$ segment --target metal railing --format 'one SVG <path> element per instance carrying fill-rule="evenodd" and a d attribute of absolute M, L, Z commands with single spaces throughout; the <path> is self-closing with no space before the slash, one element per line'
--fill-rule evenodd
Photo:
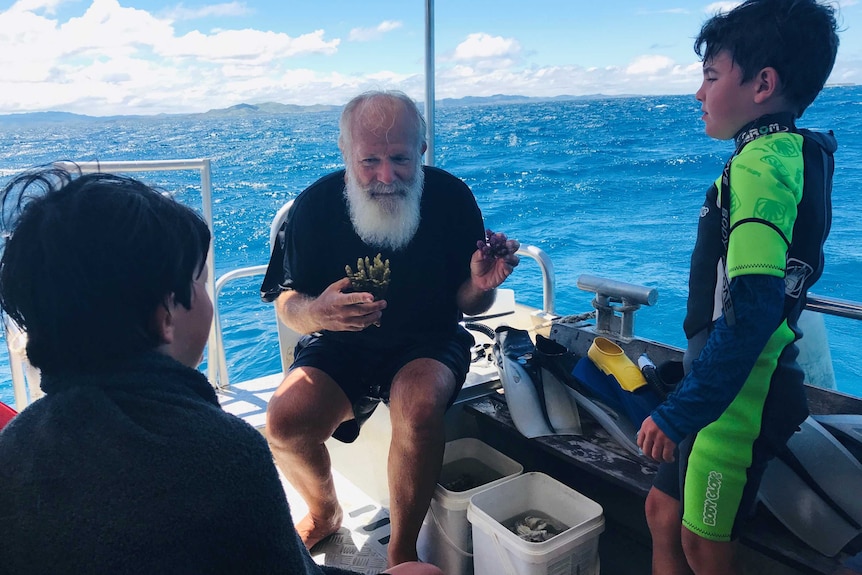
<path fill-rule="evenodd" d="M 222 275 L 216 280 L 213 301 L 213 307 L 214 311 L 213 322 L 214 345 L 208 353 L 208 365 L 215 365 L 216 376 L 210 375 L 210 382 L 220 388 L 229 386 L 229 380 L 223 335 L 221 327 L 219 296 L 224 287 L 234 280 L 266 274 L 267 265 L 256 265 L 232 270 Z"/>
<path fill-rule="evenodd" d="M 213 227 L 211 165 L 210 159 L 194 159 L 88 162 L 56 162 L 56 166 L 74 173 L 127 173 L 194 170 L 200 173 L 200 187 L 202 206 L 202 215 L 211 231 Z M 22 342 L 23 335 L 12 322 L 4 324 L 16 407 L 19 411 L 28 405 L 38 394 L 38 376 L 27 361 Z M 214 235 L 212 235 L 206 262 L 211 273 L 205 285 L 210 297 L 214 298 Z M 217 376 L 214 362 L 208 361 L 208 377 L 213 378 Z M 215 329 L 211 329 L 209 340 L 209 348 L 213 350 L 216 346 Z"/>
<path fill-rule="evenodd" d="M 862 320 L 862 303 L 853 301 L 827 297 L 808 293 L 807 300 L 806 309 L 828 315 L 858 320 Z"/>
<path fill-rule="evenodd" d="M 228 283 L 240 279 L 264 274 L 267 268 L 266 264 L 240 268 L 226 273 L 218 278 L 215 285 L 214 305 L 215 357 L 219 374 L 215 377 L 211 377 L 211 382 L 220 387 L 227 387 L 229 383 L 228 370 L 224 345 L 224 338 L 221 331 L 219 297 L 220 293 Z M 554 268 L 549 256 L 538 247 L 525 245 L 517 252 L 519 256 L 527 257 L 535 261 L 540 268 L 543 280 L 543 311 L 550 314 L 555 314 L 555 301 L 554 297 L 555 281 Z M 283 370 L 287 370 L 288 362 L 286 360 L 287 354 L 293 350 L 284 349 L 287 344 L 282 340 L 289 330 L 285 328 L 279 330 L 279 344 Z M 207 359 L 212 361 L 213 355 L 209 354 Z M 272 228 L 277 230 L 275 221 Z M 284 327 L 279 322 L 279 328 Z"/>
<path fill-rule="evenodd" d="M 596 332 L 617 335 L 625 339 L 633 338 L 634 315 L 641 305 L 654 306 L 658 297 L 658 290 L 656 289 L 592 275 L 580 275 L 576 283 L 580 289 L 597 294 L 592 304 L 596 310 Z M 857 320 L 862 320 L 862 303 L 808 293 L 805 309 L 822 314 Z"/>
<path fill-rule="evenodd" d="M 202 215 L 208 226 L 213 230 L 211 163 L 210 159 L 180 159 L 174 160 L 87 162 L 78 163 L 58 162 L 59 167 L 83 173 L 112 172 L 135 173 L 140 172 L 195 170 L 200 172 Z M 229 385 L 228 371 L 223 336 L 220 323 L 219 296 L 223 288 L 233 280 L 265 274 L 266 265 L 250 266 L 230 271 L 214 280 L 215 235 L 213 233 L 207 259 L 207 264 L 211 272 L 205 285 L 214 304 L 214 315 L 207 348 L 207 376 L 214 385 L 223 386 Z M 4 327 L 17 409 L 22 410 L 33 398 L 33 394 L 28 392 L 28 376 L 31 389 L 34 385 L 33 378 L 39 379 L 25 357 L 20 333 L 15 326 L 7 323 Z M 539 248 L 531 245 L 525 245 L 517 252 L 519 256 L 530 258 L 538 264 L 542 274 L 543 312 L 550 315 L 555 315 L 555 274 L 553 264 L 549 256 Z M 862 320 L 862 303 L 817 295 L 808 293 L 807 309 L 824 314 L 853 319 Z M 645 296 L 648 301 L 639 302 L 647 305 L 654 303 L 654 296 L 651 292 Z M 287 205 L 279 213 L 281 217 L 286 212 Z M 282 363 L 284 368 L 285 355 L 282 349 Z"/>

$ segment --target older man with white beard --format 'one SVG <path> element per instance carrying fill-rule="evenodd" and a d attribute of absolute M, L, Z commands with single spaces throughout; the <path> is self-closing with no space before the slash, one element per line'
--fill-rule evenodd
<path fill-rule="evenodd" d="M 391 529 L 387 563 L 392 566 L 417 559 L 416 540 L 442 464 L 444 445 L 444 414 L 466 378 L 473 338 L 459 323 L 464 314 L 473 315 L 487 310 L 494 301 L 495 290 L 517 266 L 519 242 L 507 239 L 503 255 L 486 257 L 476 244 L 486 237 L 482 216 L 470 189 L 459 179 L 442 170 L 421 165 L 426 146 L 425 123 L 414 102 L 401 92 L 368 92 L 347 103 L 341 115 L 339 145 L 347 169 L 323 177 L 297 196 L 283 229 L 283 242 L 275 249 L 262 290 L 264 299 L 275 300 L 280 319 L 302 335 L 292 367 L 268 405 L 267 434 L 277 464 L 307 503 L 310 511 L 296 526 L 308 549 L 340 528 L 343 512 L 336 498 L 326 440 L 331 436 L 347 443 L 356 440 L 360 427 L 381 400 L 389 404 L 392 430 L 388 469 Z M 391 277 L 384 296 L 376 298 L 368 292 L 354 290 L 344 268 L 378 255 L 389 262 Z"/>

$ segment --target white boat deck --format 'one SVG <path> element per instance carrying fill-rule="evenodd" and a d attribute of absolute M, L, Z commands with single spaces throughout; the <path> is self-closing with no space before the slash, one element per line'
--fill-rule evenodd
<path fill-rule="evenodd" d="M 332 459 L 336 489 L 345 514 L 342 529 L 312 549 L 312 555 L 318 563 L 353 570 L 359 573 L 376 574 L 386 568 L 386 548 L 389 538 L 389 529 L 387 469 L 388 450 L 391 433 L 387 407 L 381 404 L 363 427 L 360 436 L 354 443 L 346 444 L 331 439 L 327 444 Z M 266 405 L 281 382 L 283 374 L 275 374 L 232 384 L 226 388 L 216 390 L 220 402 L 225 410 L 241 418 L 265 434 Z M 487 393 L 498 384 L 498 372 L 490 353 L 491 339 L 479 332 L 472 332 L 476 341 L 475 357 L 458 399 L 463 400 Z M 492 329 L 503 324 L 529 329 L 545 319 L 532 308 L 517 305 L 512 290 L 500 290 L 497 301 L 480 323 Z M 307 506 L 282 475 L 282 481 L 294 521 L 298 520 L 307 513 Z M 459 410 L 456 405 L 446 417 L 457 420 Z M 459 433 L 456 425 L 451 425 L 447 435 Z"/>
<path fill-rule="evenodd" d="M 382 404 L 364 425 L 361 436 L 354 443 L 344 444 L 332 439 L 328 444 L 333 462 L 336 489 L 345 515 L 343 525 L 339 532 L 317 545 L 312 551 L 312 555 L 319 564 L 339 567 L 370 575 L 378 573 L 386 568 L 386 548 L 390 534 L 386 469 L 390 431 L 387 407 Z M 283 378 L 281 372 L 251 380 L 232 384 L 229 388 L 217 390 L 219 401 L 225 410 L 241 418 L 265 434 L 266 405 Z M 498 378 L 497 369 L 487 352 L 474 361 L 462 390 L 462 397 L 485 392 Z M 307 506 L 298 494 L 280 473 L 293 518 L 296 522 L 307 513 Z M 480 345 L 491 342 L 476 332 L 475 339 Z"/>
<path fill-rule="evenodd" d="M 387 508 L 378 503 L 338 472 L 333 471 L 337 492 L 344 511 L 344 520 L 341 529 L 312 549 L 312 556 L 318 564 L 338 567 L 369 575 L 378 574 L 386 568 L 386 555 L 390 532 L 389 513 Z M 291 510 L 295 520 L 305 515 L 308 508 L 282 476 Z"/>
<path fill-rule="evenodd" d="M 386 548 L 389 538 L 389 513 L 382 501 L 371 496 L 335 469 L 334 476 L 337 492 L 345 514 L 342 528 L 312 550 L 312 555 L 317 563 L 343 568 L 370 575 L 378 573 L 386 568 Z M 219 401 L 225 410 L 243 419 L 264 433 L 267 403 L 281 381 L 281 373 L 268 376 L 232 385 L 229 389 L 217 390 Z M 296 522 L 307 513 L 307 505 L 279 471 L 293 518 Z M 349 464 L 342 461 L 343 455 L 349 451 L 333 444 L 332 448 L 339 452 L 338 464 Z M 357 455 L 365 452 L 361 449 L 357 449 Z M 366 459 L 364 466 L 372 465 Z M 359 461 L 353 462 L 362 465 Z"/>

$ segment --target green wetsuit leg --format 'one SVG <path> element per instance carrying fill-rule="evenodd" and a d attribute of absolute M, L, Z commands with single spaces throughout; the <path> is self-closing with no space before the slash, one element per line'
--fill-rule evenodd
<path fill-rule="evenodd" d="M 684 480 L 683 509 L 683 525 L 703 538 L 716 541 L 730 541 L 740 517 L 740 505 L 746 498 L 746 490 L 757 489 L 761 475 L 750 476 L 755 443 L 761 435 L 763 409 L 780 352 L 793 340 L 793 333 L 784 321 L 770 339 L 736 398 L 719 418 L 699 431 L 690 452 Z"/>

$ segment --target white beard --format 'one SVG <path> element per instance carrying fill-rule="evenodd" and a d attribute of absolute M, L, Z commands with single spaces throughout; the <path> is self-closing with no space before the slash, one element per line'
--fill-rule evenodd
<path fill-rule="evenodd" d="M 424 172 L 420 163 L 411 182 L 396 181 L 389 185 L 382 184 L 378 182 L 365 187 L 359 184 L 352 169 L 348 166 L 346 172 L 347 176 L 344 194 L 348 204 L 351 221 L 356 232 L 363 241 L 373 247 L 389 249 L 396 251 L 405 247 L 409 244 L 418 229 L 420 221 L 420 205 L 424 182 Z"/>

